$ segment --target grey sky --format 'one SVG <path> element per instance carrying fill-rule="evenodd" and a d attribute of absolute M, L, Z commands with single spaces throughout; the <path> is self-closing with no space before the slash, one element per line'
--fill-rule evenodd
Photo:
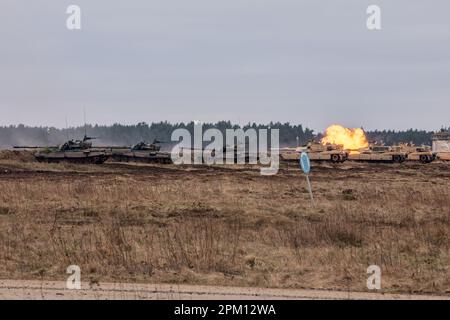
<path fill-rule="evenodd" d="M 304 124 L 319 131 L 333 123 L 366 128 L 410 128 L 439 129 L 441 125 L 450 125 L 450 2 L 446 0 L 371 0 L 225 0 L 142 0 L 122 1 L 100 0 L 27 0 L 2 0 L 0 7 L 0 125 L 8 124 L 51 125 L 64 128 L 66 115 L 71 125 L 83 124 L 83 106 L 87 111 L 88 122 L 104 124 L 167 120 L 174 122 L 196 120 L 206 121 L 229 120 L 242 123 L 278 121 Z M 369 31 L 366 27 L 366 9 L 369 4 L 378 4 L 382 10 L 382 31 Z M 82 10 L 82 31 L 66 30 L 66 9 L 69 4 L 78 4 Z"/>

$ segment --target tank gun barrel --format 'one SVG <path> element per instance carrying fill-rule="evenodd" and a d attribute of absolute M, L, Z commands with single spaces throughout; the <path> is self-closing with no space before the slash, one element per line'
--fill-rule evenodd
<path fill-rule="evenodd" d="M 59 148 L 56 146 L 13 146 L 14 149 L 37 149 L 54 148 Z"/>
<path fill-rule="evenodd" d="M 159 139 L 154 139 L 152 143 L 155 144 L 162 144 L 167 143 L 169 142 L 158 140 Z"/>
<path fill-rule="evenodd" d="M 353 152 L 357 151 L 361 151 L 362 149 L 366 149 L 364 148 L 350 148 L 348 149 L 344 149 L 347 151 Z"/>
<path fill-rule="evenodd" d="M 100 149 L 114 149 L 112 150 L 119 149 L 129 149 L 133 147 L 130 146 L 94 146 L 91 148 Z"/>
<path fill-rule="evenodd" d="M 99 138 L 97 137 L 90 137 L 85 135 L 83 139 L 85 141 L 90 140 L 94 140 Z"/>

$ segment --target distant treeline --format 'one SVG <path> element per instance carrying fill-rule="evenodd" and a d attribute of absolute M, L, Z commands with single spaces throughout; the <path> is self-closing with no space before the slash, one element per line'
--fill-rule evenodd
<path fill-rule="evenodd" d="M 9 147 L 14 145 L 41 146 L 61 144 L 68 139 L 81 139 L 86 131 L 88 136 L 97 137 L 93 144 L 100 145 L 132 145 L 140 141 L 146 141 L 150 142 L 154 139 L 170 142 L 171 133 L 178 128 L 185 128 L 193 132 L 194 123 L 177 123 L 161 122 L 148 124 L 143 122 L 135 125 L 127 125 L 115 124 L 110 126 L 100 125 L 93 125 L 64 129 L 49 127 L 31 127 L 23 125 L 0 127 L 0 146 Z M 255 123 L 245 125 L 242 129 L 252 128 L 256 129 L 267 128 L 276 128 L 280 130 L 280 146 L 291 146 L 302 145 L 315 138 L 320 138 L 322 134 L 316 134 L 310 129 L 301 125 L 294 125 L 287 123 L 272 122 L 264 125 Z M 367 131 L 369 141 L 381 141 L 387 144 L 395 144 L 401 142 L 412 142 L 416 144 L 430 144 L 433 132 L 411 129 L 404 131 L 385 130 L 381 131 Z M 216 123 L 203 123 L 203 130 L 210 128 L 217 128 L 224 133 L 226 129 L 241 127 L 228 121 L 221 121 Z"/>
<path fill-rule="evenodd" d="M 397 131 L 389 130 L 377 131 L 379 130 L 365 132 L 369 141 L 383 142 L 387 145 L 395 145 L 401 143 L 412 143 L 416 145 L 431 145 L 431 139 L 434 132 L 414 129 L 410 129 L 405 131 Z"/>

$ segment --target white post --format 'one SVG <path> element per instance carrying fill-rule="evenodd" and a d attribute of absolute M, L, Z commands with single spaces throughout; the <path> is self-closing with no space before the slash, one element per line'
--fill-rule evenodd
<path fill-rule="evenodd" d="M 306 181 L 307 179 L 308 188 L 310 196 L 312 207 L 314 204 L 314 200 L 311 186 L 309 178 L 309 176 L 310 175 L 306 174 Z"/>

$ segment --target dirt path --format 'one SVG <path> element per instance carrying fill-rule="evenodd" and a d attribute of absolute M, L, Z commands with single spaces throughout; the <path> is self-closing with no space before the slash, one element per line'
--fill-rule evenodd
<path fill-rule="evenodd" d="M 204 286 L 160 284 L 105 283 L 90 285 L 82 285 L 82 290 L 67 290 L 64 282 L 46 281 L 0 280 L 0 299 L 43 299 L 50 300 L 69 299 L 120 300 L 134 299 L 143 300 L 164 300 L 171 299 L 192 300 L 201 299 L 199 300 L 232 299 L 238 300 L 245 299 L 254 300 L 277 299 L 312 300 L 316 299 L 339 300 L 355 299 L 372 300 L 386 299 L 391 300 L 428 300 L 432 299 L 443 300 L 450 300 L 450 296 L 412 295 L 333 291 L 325 290 L 281 289 L 252 288 L 236 287 Z"/>

